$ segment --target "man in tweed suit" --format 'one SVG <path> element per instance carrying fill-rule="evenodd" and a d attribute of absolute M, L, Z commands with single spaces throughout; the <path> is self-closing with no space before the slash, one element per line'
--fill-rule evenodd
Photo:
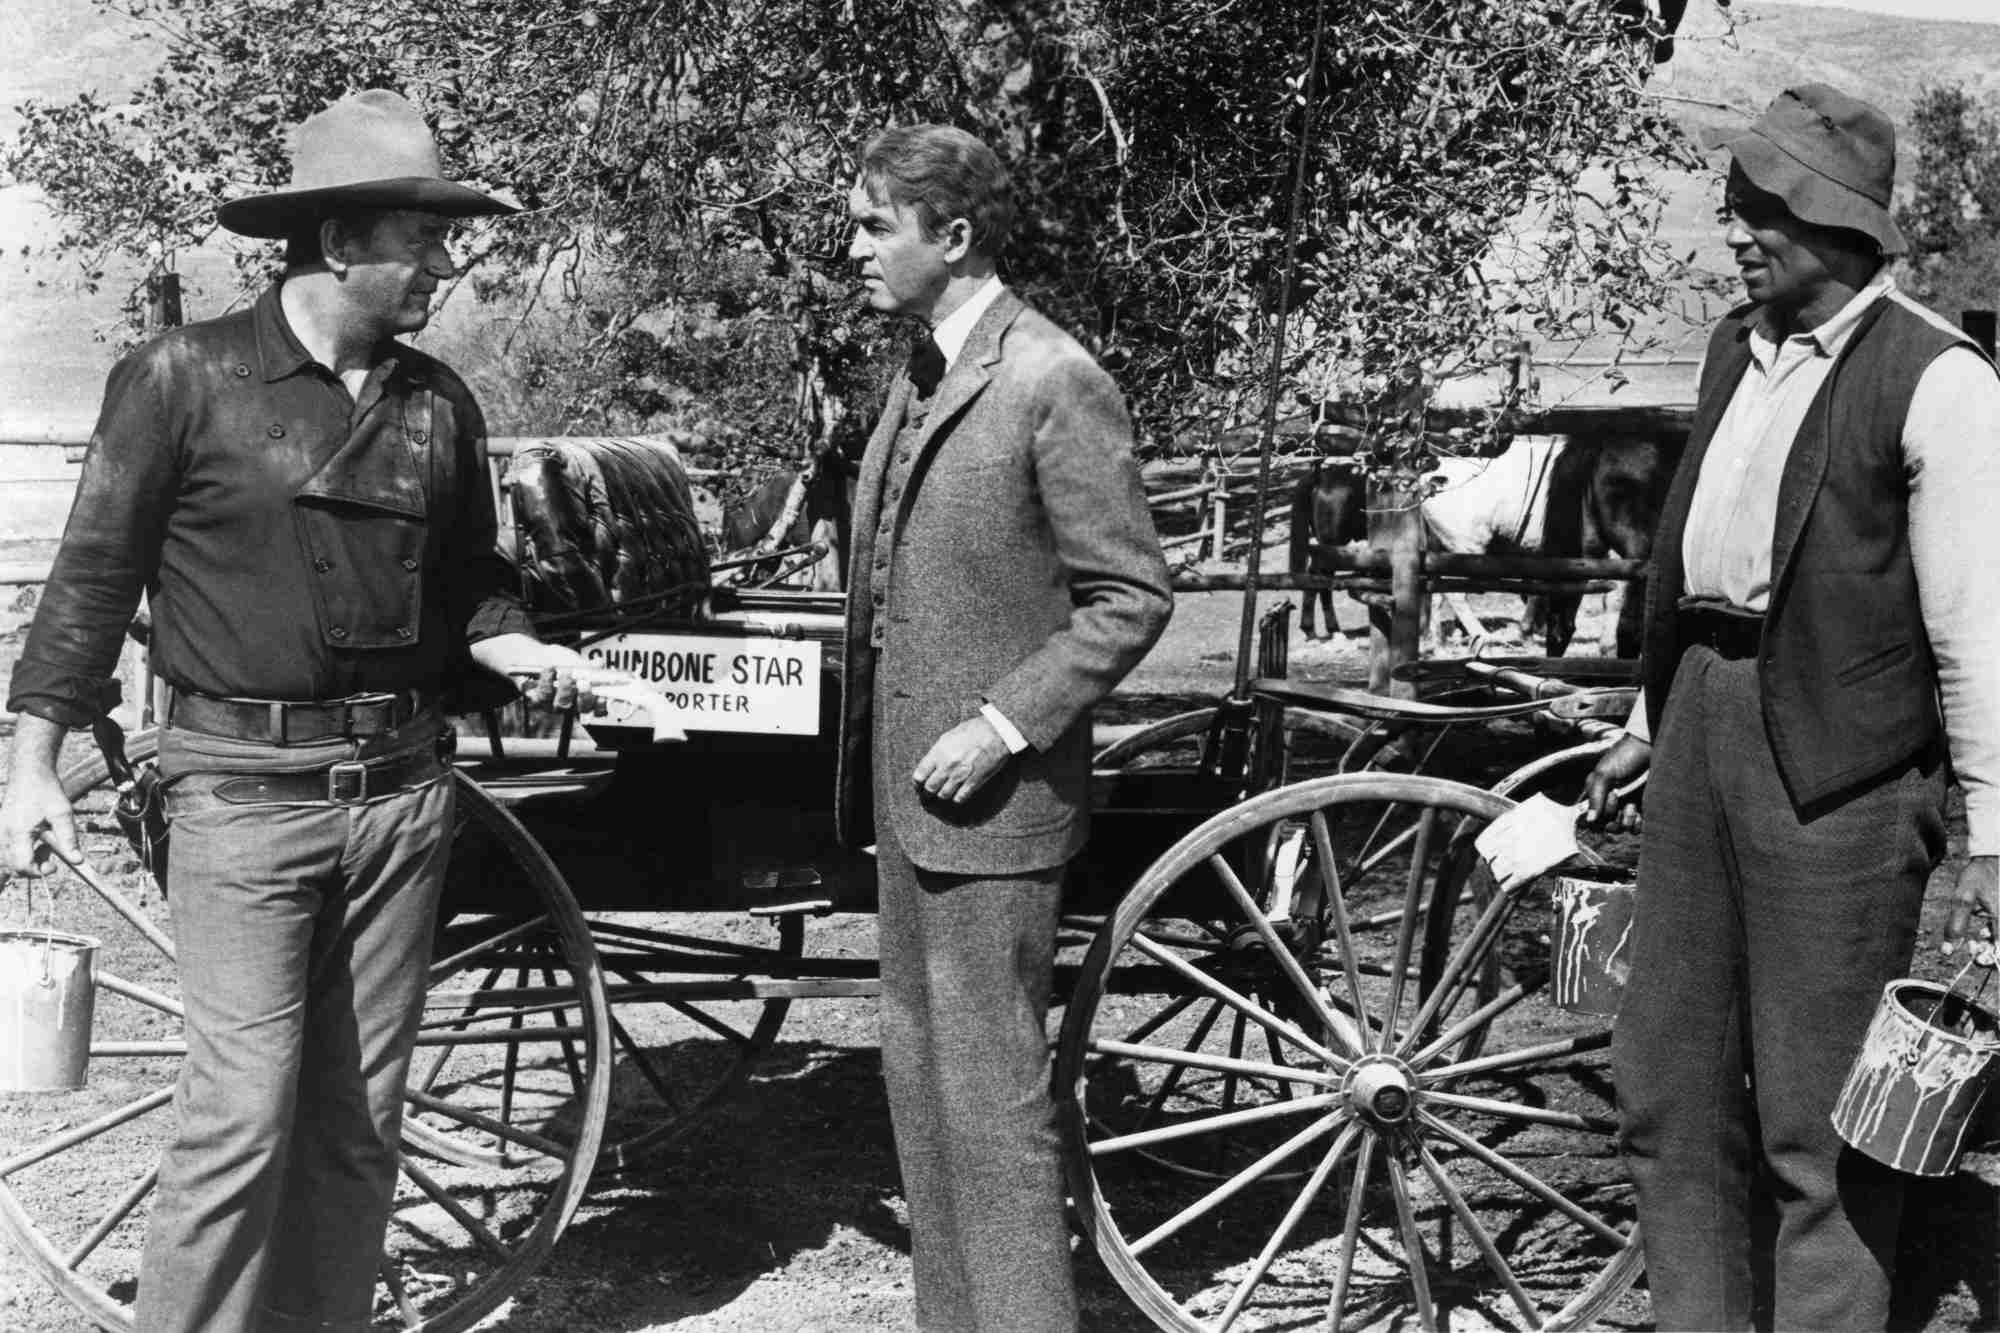
<path fill-rule="evenodd" d="M 848 205 L 856 227 L 851 250 L 875 310 L 915 317 L 926 326 L 909 372 L 898 377 L 862 463 L 855 497 L 838 806 L 843 838 L 877 845 L 884 1069 L 912 1230 L 917 1326 L 924 1331 L 1054 1333 L 1077 1326 L 1044 1029 L 1063 867 L 1085 842 L 1091 707 L 1137 663 L 1163 630 L 1171 605 L 1167 573 L 1131 455 L 1131 427 L 1118 391 L 1082 347 L 1000 284 L 994 263 L 1012 218 L 1011 182 L 992 151 L 971 136 L 945 126 L 891 129 L 867 145 Z"/>

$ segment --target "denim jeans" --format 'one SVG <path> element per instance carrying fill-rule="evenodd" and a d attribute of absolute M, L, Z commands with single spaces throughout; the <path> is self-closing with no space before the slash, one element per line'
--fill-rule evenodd
<path fill-rule="evenodd" d="M 260 1333 L 264 1330 L 366 1330 L 397 1173 L 403 1084 L 421 1008 L 437 903 L 453 825 L 454 787 L 449 777 L 361 804 L 228 804 L 209 794 L 219 772 L 252 772 L 390 755 L 435 743 L 436 725 L 420 721 L 393 738 L 274 747 L 169 730 L 161 748 L 173 820 L 169 901 L 186 1011 L 187 1056 L 174 1096 L 176 1131 L 164 1158 L 142 1260 L 136 1320 L 140 1333 Z"/>
<path fill-rule="evenodd" d="M 1655 748 L 1646 806 L 1630 976 L 1614 1030 L 1613 1064 L 1626 1162 L 1634 1181 L 1657 1327 L 1732 1331 L 1753 1325 L 1753 1266 L 1769 1262 L 1773 1328 L 1820 1330 L 1882 1328 L 1886 1322 L 1902 1195 L 1898 1174 L 1843 1146 L 1829 1118 L 1885 982 L 1907 973 L 1925 884 L 1943 849 L 1944 773 L 1935 756 L 1921 756 L 1822 807 L 1802 813 L 1790 802 L 1764 732 L 1756 660 L 1728 661 L 1699 646 L 1683 657 Z M 1775 1250 L 1766 1259 L 1752 1248 L 1753 1191 L 1761 1189 L 1776 1218 Z"/>

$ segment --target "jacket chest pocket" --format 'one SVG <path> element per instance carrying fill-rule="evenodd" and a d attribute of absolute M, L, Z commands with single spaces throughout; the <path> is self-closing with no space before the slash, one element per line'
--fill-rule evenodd
<path fill-rule="evenodd" d="M 395 513 L 353 504 L 309 503 L 301 499 L 294 504 L 295 521 L 309 566 L 316 614 L 322 637 L 329 647 L 349 649 L 404 648 L 416 644 L 422 611 L 422 577 L 428 526 L 423 516 Z"/>
<path fill-rule="evenodd" d="M 430 413 L 411 402 L 373 430 L 360 430 L 298 490 L 292 506 L 301 548 L 308 565 L 315 611 L 322 638 L 329 647 L 352 650 L 414 647 L 421 629 L 423 572 L 428 546 L 432 443 Z"/>

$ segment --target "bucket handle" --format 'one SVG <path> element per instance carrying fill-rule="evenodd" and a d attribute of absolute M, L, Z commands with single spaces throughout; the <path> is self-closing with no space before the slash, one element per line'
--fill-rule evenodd
<path fill-rule="evenodd" d="M 35 979 L 37 985 L 44 989 L 53 989 L 56 983 L 51 964 L 55 930 L 55 904 L 60 895 L 48 883 L 55 870 L 54 858 L 42 860 L 33 872 L 16 876 L 23 881 L 27 907 L 22 923 L 24 932 L 32 934 L 35 930 L 37 885 L 41 885 L 42 922 L 40 928 L 42 937 L 41 972 Z M 47 845 L 42 835 L 37 832 L 36 840 Z"/>
<path fill-rule="evenodd" d="M 1956 1028 L 1958 1035 L 1970 1036 L 1974 1030 L 1973 1009 L 1995 975 L 1996 959 L 1995 945 L 1990 942 L 1983 942 L 1974 948 L 1948 989 L 1948 994 L 1955 996 L 1967 974 L 1975 967 L 1983 968 L 1984 974 L 1975 990 L 1968 996 L 1960 997 L 1966 1005 L 1965 1015 Z"/>

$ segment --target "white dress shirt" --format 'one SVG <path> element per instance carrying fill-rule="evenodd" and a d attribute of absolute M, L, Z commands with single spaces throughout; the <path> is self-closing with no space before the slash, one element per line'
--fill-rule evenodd
<path fill-rule="evenodd" d="M 972 330 L 980 318 L 1005 289 L 997 275 L 989 278 L 949 315 L 932 328 L 930 336 L 942 352 L 946 374 L 959 357 Z M 982 702 L 980 711 L 1003 740 L 1010 754 L 1018 755 L 1029 748 L 1029 742 L 1014 724 L 991 702 Z"/>
<path fill-rule="evenodd" d="M 1951 348 L 1934 360 L 1918 381 L 1904 425 L 1902 447 L 1909 484 L 1909 537 L 1925 627 L 1937 662 L 1942 709 L 1954 771 L 1966 797 L 1970 855 L 2000 854 L 2000 376 L 1970 348 Z M 1792 442 L 1839 354 L 1874 300 L 1893 300 L 1934 323 L 1951 327 L 1901 294 L 1883 272 L 1821 326 L 1780 340 L 1763 320 L 1748 333 L 1750 361 L 1703 458 L 1684 534 L 1685 593 L 1761 612 L 1767 609 L 1779 484 Z M 1650 740 L 1643 692 L 1626 730 Z"/>

